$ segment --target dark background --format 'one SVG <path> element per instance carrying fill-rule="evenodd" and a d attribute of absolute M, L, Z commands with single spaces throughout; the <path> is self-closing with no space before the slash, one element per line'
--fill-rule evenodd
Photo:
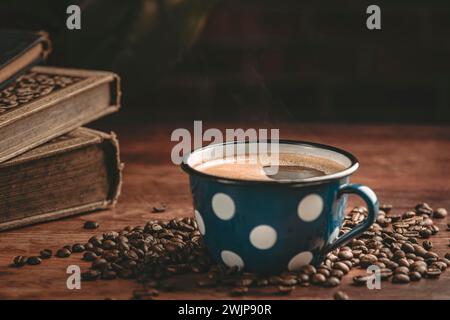
<path fill-rule="evenodd" d="M 22 1 L 18 0 L 1 0 L 0 5 L 0 28 L 43 29 L 49 32 L 54 43 L 54 51 L 47 63 L 60 66 L 111 70 L 120 74 L 123 80 L 123 110 L 108 121 L 123 122 L 198 120 L 241 120 L 347 122 L 385 122 L 450 123 L 450 2 L 433 0 L 423 1 L 409 0 L 373 1 L 247 0 L 88 0 L 83 1 L 47 0 Z M 66 30 L 66 7 L 71 4 L 79 4 L 82 8 L 82 30 Z M 382 14 L 382 30 L 371 31 L 366 28 L 366 7 L 371 4 L 380 5 Z"/>

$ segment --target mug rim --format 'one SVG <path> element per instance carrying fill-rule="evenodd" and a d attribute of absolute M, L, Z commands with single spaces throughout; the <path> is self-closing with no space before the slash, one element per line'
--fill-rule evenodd
<path fill-rule="evenodd" d="M 303 145 L 333 151 L 345 156 L 351 161 L 351 165 L 347 168 L 341 171 L 332 174 L 309 178 L 301 180 L 251 180 L 223 177 L 221 177 L 200 171 L 194 168 L 188 164 L 189 157 L 195 152 L 198 152 L 214 145 L 221 145 L 223 146 L 233 144 L 243 143 L 247 144 L 252 143 L 271 143 L 271 139 L 267 140 L 243 141 L 236 141 L 224 142 L 216 144 L 210 144 L 193 150 L 188 154 L 183 157 L 183 160 L 180 166 L 185 172 L 191 175 L 196 175 L 200 177 L 212 179 L 222 183 L 242 185 L 302 185 L 306 185 L 318 182 L 326 182 L 343 178 L 349 176 L 357 170 L 359 166 L 359 161 L 354 155 L 347 151 L 336 147 L 324 144 L 306 141 L 282 139 L 278 140 L 279 145 L 280 144 Z"/>

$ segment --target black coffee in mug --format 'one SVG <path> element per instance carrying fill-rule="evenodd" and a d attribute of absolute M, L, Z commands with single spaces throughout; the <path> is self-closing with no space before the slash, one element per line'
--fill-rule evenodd
<path fill-rule="evenodd" d="M 335 161 L 328 159 L 316 156 L 288 153 L 278 153 L 278 171 L 268 170 L 272 168 L 262 161 L 250 155 L 227 158 L 219 160 L 207 162 L 194 167 L 199 171 L 219 177 L 244 180 L 262 181 L 269 180 L 299 180 L 327 175 L 339 172 L 345 169 L 343 165 Z"/>

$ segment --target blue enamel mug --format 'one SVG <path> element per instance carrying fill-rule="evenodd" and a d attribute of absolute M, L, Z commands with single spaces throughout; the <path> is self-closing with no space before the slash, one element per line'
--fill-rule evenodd
<path fill-rule="evenodd" d="M 359 164 L 356 158 L 348 152 L 331 146 L 308 142 L 280 140 L 278 145 L 279 153 L 293 153 L 329 159 L 340 164 L 343 169 L 335 173 L 296 180 L 277 180 L 257 181 L 237 179 L 212 175 L 198 170 L 198 164 L 216 160 L 217 155 L 223 156 L 223 149 L 240 145 L 246 147 L 257 142 L 236 142 L 209 145 L 195 150 L 184 158 L 182 169 L 189 174 L 195 217 L 204 241 L 214 260 L 230 267 L 237 267 L 246 271 L 265 274 L 275 274 L 285 271 L 295 271 L 307 264 L 319 265 L 327 253 L 343 245 L 369 228 L 375 221 L 378 211 L 378 201 L 374 192 L 366 186 L 349 183 L 350 177 L 358 168 Z M 361 197 L 367 205 L 368 214 L 365 220 L 348 232 L 339 237 L 339 230 L 343 223 L 348 194 L 355 194 Z"/>

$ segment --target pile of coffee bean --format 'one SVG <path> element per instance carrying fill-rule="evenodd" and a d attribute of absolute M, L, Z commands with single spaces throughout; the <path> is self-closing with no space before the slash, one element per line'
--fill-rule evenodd
<path fill-rule="evenodd" d="M 82 78 L 67 76 L 44 74 L 34 72 L 30 72 L 21 76 L 13 83 L 0 91 L 0 114 L 6 111 L 27 103 L 73 84 L 81 80 Z"/>
<path fill-rule="evenodd" d="M 286 272 L 279 275 L 265 276 L 249 273 L 244 273 L 237 269 L 215 264 L 208 253 L 194 219 L 186 217 L 165 221 L 151 220 L 145 226 L 127 227 L 118 232 L 112 231 L 92 236 L 86 244 L 79 243 L 61 248 L 56 252 L 56 257 L 65 258 L 74 253 L 83 253 L 83 259 L 92 263 L 90 269 L 82 273 L 82 280 L 89 281 L 100 279 L 109 280 L 117 278 L 134 279 L 143 285 L 144 289 L 135 291 L 133 297 L 137 299 L 151 298 L 159 294 L 159 290 L 170 290 L 168 279 L 173 279 L 175 275 L 189 273 L 200 273 L 205 274 L 197 282 L 198 287 L 229 287 L 231 296 L 240 296 L 254 293 L 261 287 L 275 288 L 272 293 L 284 295 L 292 292 L 296 286 L 306 287 L 311 285 L 327 287 L 337 287 L 345 275 L 353 268 L 365 269 L 373 265 L 379 267 L 381 279 L 400 284 L 427 278 L 438 278 L 450 264 L 448 252 L 443 258 L 433 251 L 433 243 L 428 239 L 439 231 L 431 218 L 445 218 L 448 212 L 442 208 L 434 210 L 426 203 L 420 203 L 412 210 L 399 215 L 391 214 L 392 206 L 384 204 L 380 209 L 377 221 L 363 234 L 346 245 L 327 254 L 325 260 L 317 267 L 308 264 L 295 272 Z M 363 207 L 355 207 L 345 218 L 340 235 L 348 232 L 366 218 L 367 210 Z M 27 264 L 34 265 L 51 256 L 52 252 L 47 249 L 41 251 L 40 256 L 28 257 L 19 256 L 14 258 L 13 265 L 19 267 Z M 367 274 L 353 277 L 354 285 L 366 285 L 369 276 Z M 349 299 L 345 293 L 339 292 L 335 294 L 335 299 Z"/>

